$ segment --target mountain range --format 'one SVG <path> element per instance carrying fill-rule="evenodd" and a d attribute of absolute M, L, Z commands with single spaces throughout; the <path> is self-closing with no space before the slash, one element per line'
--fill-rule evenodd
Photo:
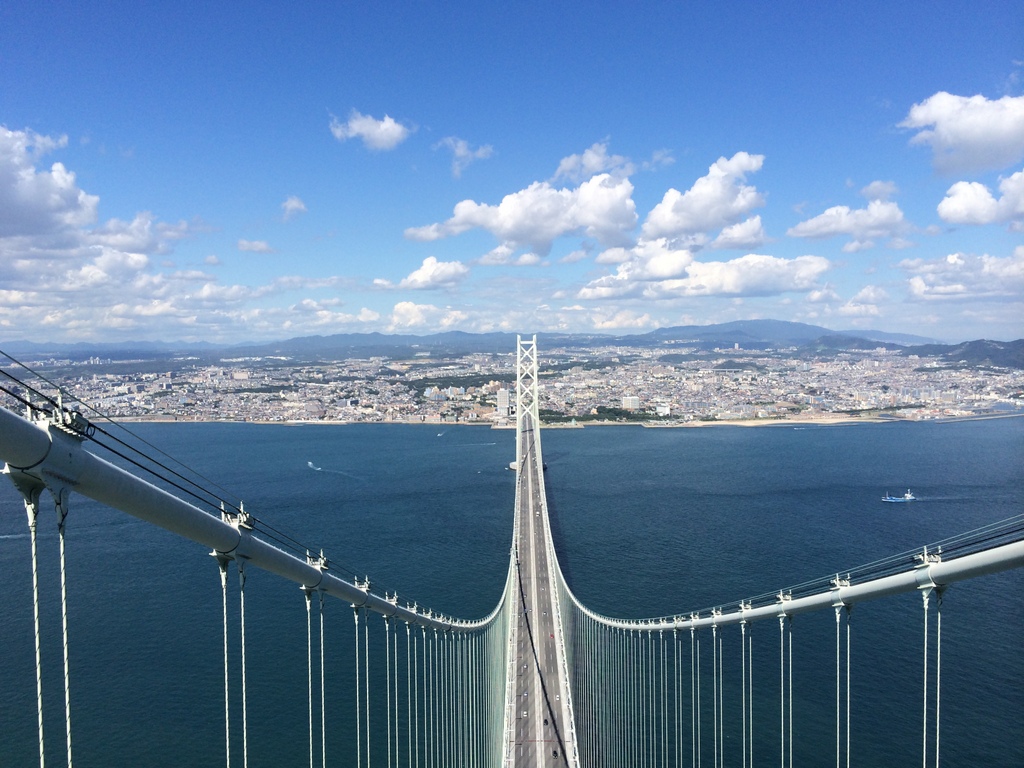
<path fill-rule="evenodd" d="M 837 331 L 810 324 L 773 320 L 746 320 L 712 325 L 691 325 L 660 328 L 644 334 L 624 335 L 537 333 L 539 349 L 561 348 L 586 349 L 612 346 L 709 351 L 715 349 L 762 350 L 794 348 L 809 354 L 833 353 L 844 350 L 869 350 L 882 347 L 924 357 L 939 357 L 949 364 L 978 365 L 1024 368 L 1024 339 L 1010 342 L 979 340 L 949 346 L 931 338 L 873 330 Z M 427 335 L 366 333 L 298 337 L 274 342 L 221 345 L 206 343 L 131 342 L 109 343 L 37 343 L 22 341 L 0 342 L 0 351 L 15 357 L 61 357 L 79 360 L 95 357 L 126 359 L 161 359 L 188 355 L 203 359 L 225 357 L 282 357 L 300 361 L 316 361 L 375 356 L 404 358 L 426 353 L 431 357 L 452 356 L 474 353 L 510 353 L 515 349 L 516 334 L 503 332 L 477 333 L 451 331 Z"/>

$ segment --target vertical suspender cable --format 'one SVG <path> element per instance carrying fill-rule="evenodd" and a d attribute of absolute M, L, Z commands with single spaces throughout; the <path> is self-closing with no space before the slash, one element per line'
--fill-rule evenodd
<path fill-rule="evenodd" d="M 698 635 L 696 649 L 696 676 L 697 698 L 696 702 L 697 720 L 697 764 L 698 768 L 701 764 L 702 754 L 702 723 L 700 702 L 701 702 L 700 660 L 701 653 L 700 650 L 700 639 Z"/>
<path fill-rule="evenodd" d="M 41 666 L 41 655 L 39 605 L 38 572 L 37 541 L 37 521 L 38 507 L 36 501 L 26 499 L 25 505 L 30 533 L 32 569 L 34 633 L 36 666 L 38 748 L 40 768 L 44 768 L 45 764 L 44 741 L 43 701 Z"/>
<path fill-rule="evenodd" d="M 318 594 L 319 602 L 320 657 L 320 694 L 321 700 L 320 704 L 321 724 L 321 746 L 322 768 L 326 768 L 326 733 L 325 726 L 326 722 L 325 709 L 325 668 L 324 661 L 325 657 L 324 646 L 324 593 L 321 589 Z"/>
<path fill-rule="evenodd" d="M 792 656 L 792 616 L 787 617 L 788 653 L 788 698 L 789 742 L 789 768 L 793 768 L 793 679 Z"/>
<path fill-rule="evenodd" d="M 835 606 L 836 633 L 836 672 L 835 695 L 836 719 L 836 768 L 840 768 L 841 753 L 840 749 L 841 739 L 841 720 L 840 701 L 841 689 L 840 682 L 841 678 L 840 629 L 841 616 L 840 611 L 840 606 Z"/>
<path fill-rule="evenodd" d="M 226 768 L 230 768 L 231 763 L 230 754 L 230 722 L 229 689 L 229 652 L 227 578 L 228 558 L 219 556 L 218 561 L 222 590 L 223 638 L 224 676 L 224 701 L 225 723 L 225 750 Z"/>
<path fill-rule="evenodd" d="M 364 617 L 363 626 L 364 641 L 365 697 L 366 748 L 366 767 L 370 768 L 371 762 L 371 744 L 370 719 L 370 677 L 368 643 L 368 633 L 369 615 L 367 609 L 363 608 Z"/>
<path fill-rule="evenodd" d="M 398 648 L 399 644 L 397 627 L 392 639 L 393 647 L 394 681 L 394 716 L 395 728 L 394 732 L 395 760 L 395 766 L 398 768 L 400 762 L 399 737 L 399 657 Z"/>
<path fill-rule="evenodd" d="M 645 685 L 645 716 L 647 721 L 644 736 L 647 745 L 646 750 L 648 763 L 653 760 L 654 744 L 654 699 L 655 689 L 653 645 L 652 633 L 648 631 L 646 635 L 648 650 L 646 656 L 646 668 L 643 678 Z"/>
<path fill-rule="evenodd" d="M 245 622 L 245 587 L 246 577 L 243 558 L 237 558 L 240 592 L 240 626 L 241 660 L 242 704 L 243 758 L 243 767 L 248 768 L 247 720 L 247 690 L 246 667 Z"/>
<path fill-rule="evenodd" d="M 930 588 L 922 590 L 924 617 L 923 628 L 924 632 L 923 643 L 923 708 L 922 731 L 922 768 L 927 768 L 927 738 L 928 716 L 928 615 Z"/>
<path fill-rule="evenodd" d="M 752 627 L 748 637 L 748 658 L 749 662 L 748 671 L 748 683 L 749 697 L 748 701 L 749 711 L 748 723 L 749 733 L 749 745 L 750 753 L 749 768 L 753 768 L 754 762 L 753 758 L 754 754 L 754 740 L 753 735 L 754 731 L 753 718 L 753 664 L 752 641 Z"/>
<path fill-rule="evenodd" d="M 386 676 L 386 709 L 387 731 L 387 767 L 392 768 L 392 742 L 391 737 L 392 733 L 391 714 L 391 659 L 390 626 L 390 617 L 384 615 L 385 637 L 385 644 L 386 652 L 385 656 Z"/>
<path fill-rule="evenodd" d="M 747 698 L 746 663 L 747 665 L 746 640 L 747 623 L 745 619 L 741 623 L 741 728 L 742 734 L 741 738 L 743 755 L 742 758 L 742 767 L 746 768 L 747 762 L 747 735 L 746 731 L 747 725 L 746 719 Z"/>
<path fill-rule="evenodd" d="M 307 618 L 307 667 L 308 701 L 309 761 L 310 768 L 314 766 L 314 755 L 313 702 L 312 645 L 311 602 L 312 589 L 304 586 L 303 588 Z"/>
<path fill-rule="evenodd" d="M 72 741 L 69 672 L 69 650 L 67 604 L 66 564 L 65 553 L 65 526 L 67 514 L 67 502 L 66 491 L 61 490 L 58 495 L 57 509 L 59 516 L 58 530 L 59 534 L 60 575 L 61 593 L 64 680 L 67 762 L 68 768 L 72 768 Z"/>
<path fill-rule="evenodd" d="M 847 630 L 846 657 L 846 768 L 850 768 L 850 705 L 851 701 L 850 682 L 850 635 L 851 631 L 850 614 L 852 606 L 846 605 L 846 626 Z"/>
<path fill-rule="evenodd" d="M 679 740 L 679 659 L 678 636 L 678 629 L 673 627 L 673 675 L 673 745 L 672 752 L 675 757 L 674 764 L 679 766 L 681 759 Z"/>
<path fill-rule="evenodd" d="M 719 635 L 718 642 L 718 657 L 719 697 L 718 708 L 719 712 L 720 756 L 720 766 L 724 766 L 725 758 L 724 741 L 725 736 L 724 725 L 724 670 L 723 635 Z"/>
<path fill-rule="evenodd" d="M 466 672 L 466 634 L 460 632 L 456 637 L 456 643 L 455 647 L 458 660 L 458 672 L 455 689 L 460 724 L 459 729 L 459 737 L 456 754 L 460 754 L 464 762 L 467 756 L 468 734 L 467 684 L 468 680 Z"/>
<path fill-rule="evenodd" d="M 432 731 L 431 738 L 431 766 L 440 768 L 440 748 L 439 741 L 441 736 L 439 698 L 439 645 L 437 630 L 434 630 L 430 685 L 430 707 L 431 711 L 430 722 Z"/>
<path fill-rule="evenodd" d="M 420 700 L 419 693 L 419 656 L 414 657 L 414 672 L 417 677 L 416 683 L 415 722 L 415 729 L 416 757 L 415 768 L 420 768 L 420 761 L 421 747 L 419 737 L 420 718 L 419 713 Z M 422 655 L 423 659 L 423 694 L 426 698 L 426 628 L 421 626 Z M 424 768 L 426 768 L 426 727 L 424 727 L 424 743 L 422 748 L 422 752 L 424 757 Z M 427 718 L 427 711 L 425 697 L 424 700 L 424 718 Z M 414 651 L 415 649 L 415 636 L 414 638 Z"/>
<path fill-rule="evenodd" d="M 659 634 L 661 645 L 661 668 L 662 690 L 662 763 L 663 768 L 667 768 L 668 762 L 668 740 L 667 713 L 667 672 L 666 655 L 663 630 Z"/>
<path fill-rule="evenodd" d="M 691 652 L 690 669 L 691 691 L 690 707 L 691 709 L 691 766 L 697 766 L 697 744 L 696 733 L 697 729 L 696 684 L 695 637 L 695 630 L 691 625 Z"/>
<path fill-rule="evenodd" d="M 413 674 L 412 663 L 415 652 L 413 643 L 414 641 L 410 625 L 407 621 L 406 626 L 406 655 L 407 667 L 406 671 L 407 693 L 407 732 L 408 760 L 410 768 L 412 767 L 413 757 L 413 725 L 414 723 L 412 714 L 413 700 Z"/>
<path fill-rule="evenodd" d="M 939 768 L 940 729 L 941 677 L 941 622 L 942 592 L 941 588 L 936 590 L 937 600 L 936 641 L 936 694 L 935 717 L 935 768 Z"/>
<path fill-rule="evenodd" d="M 354 637 L 355 663 L 355 695 L 356 699 L 355 716 L 355 729 L 357 740 L 357 768 L 361 768 L 362 764 L 361 754 L 361 731 L 362 723 L 360 707 L 361 692 L 360 679 L 359 634 L 359 606 L 353 605 L 353 610 L 355 630 Z"/>
<path fill-rule="evenodd" d="M 714 768 L 718 768 L 719 764 L 719 735 L 718 688 L 719 684 L 718 667 L 718 638 L 717 625 L 712 625 L 712 672 L 713 686 L 712 690 L 713 696 L 713 764 Z"/>
<path fill-rule="evenodd" d="M 781 614 L 778 618 L 778 714 L 779 766 L 785 768 L 785 616 Z"/>

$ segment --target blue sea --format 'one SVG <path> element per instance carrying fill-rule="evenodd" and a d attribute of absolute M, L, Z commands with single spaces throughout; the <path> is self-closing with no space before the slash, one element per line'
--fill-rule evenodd
<path fill-rule="evenodd" d="M 620 617 L 659 616 L 721 606 L 859 566 L 1024 512 L 1024 418 L 977 421 L 674 429 L 625 427 L 544 430 L 543 445 L 553 529 L 562 567 L 577 597 L 599 613 Z M 474 426 L 213 424 L 133 424 L 132 431 L 245 502 L 246 510 L 315 551 L 322 548 L 339 576 L 369 575 L 375 591 L 397 591 L 399 599 L 471 619 L 488 614 L 500 596 L 508 564 L 514 491 L 514 433 Z M 67 542 L 74 762 L 77 766 L 223 764 L 223 690 L 220 581 L 215 561 L 197 545 L 79 497 L 72 497 Z M 961 766 L 1024 767 L 1024 570 L 953 585 L 945 595 L 942 616 L 942 763 Z M 856 606 L 852 613 L 852 765 L 871 766 L 920 764 L 923 617 L 920 595 L 908 595 Z M 249 697 L 249 755 L 252 766 L 308 765 L 305 602 L 297 585 L 253 571 L 246 589 Z M 0 481 L 0 767 L 38 764 L 29 543 L 22 503 L 6 479 Z M 834 765 L 834 617 L 828 612 L 793 620 L 796 765 Z M 64 739 L 56 521 L 46 499 L 40 535 L 47 760 L 63 765 Z M 353 765 L 349 683 L 352 611 L 334 600 L 326 609 L 328 764 Z M 754 626 L 755 728 L 761 763 L 778 759 L 778 629 L 774 621 Z M 726 678 L 738 676 L 738 635 L 723 633 Z M 881 504 L 881 497 L 910 488 L 920 500 L 909 505 Z M 735 731 L 727 726 L 727 763 L 740 761 Z M 726 682 L 726 707 L 738 707 L 738 687 Z"/>

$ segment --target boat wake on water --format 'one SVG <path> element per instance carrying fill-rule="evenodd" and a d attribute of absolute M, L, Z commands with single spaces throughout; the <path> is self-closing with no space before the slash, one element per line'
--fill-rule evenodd
<path fill-rule="evenodd" d="M 331 469 L 326 469 L 315 465 L 312 461 L 308 461 L 307 466 L 314 471 L 343 476 L 359 482 L 364 482 L 361 478 L 343 471 Z"/>

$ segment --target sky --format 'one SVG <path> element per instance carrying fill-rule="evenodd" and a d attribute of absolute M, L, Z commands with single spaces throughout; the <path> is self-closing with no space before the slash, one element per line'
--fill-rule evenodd
<path fill-rule="evenodd" d="M 465 3 L 353 2 L 283 3 L 51 2 L 14 0 L 0 5 L 0 341 L 199 341 L 235 343 L 357 332 L 428 334 L 447 330 L 626 334 L 662 327 L 763 318 L 913 334 L 949 342 L 1024 338 L 1024 3 L 998 2 Z"/>

